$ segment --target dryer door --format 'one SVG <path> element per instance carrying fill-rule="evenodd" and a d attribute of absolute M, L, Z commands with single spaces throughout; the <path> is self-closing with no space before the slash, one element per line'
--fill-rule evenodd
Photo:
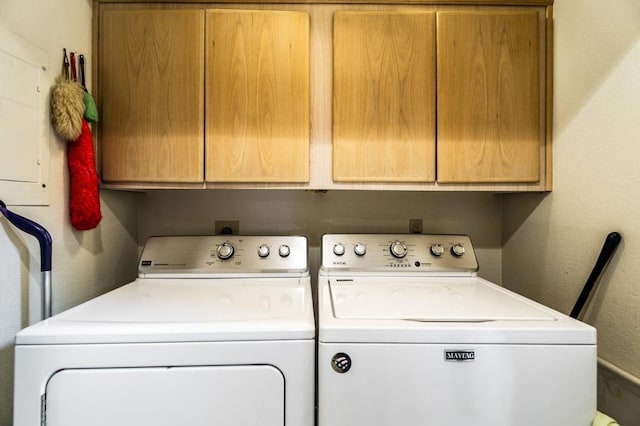
<path fill-rule="evenodd" d="M 284 426 L 284 378 L 279 370 L 269 365 L 245 365 L 239 366 L 218 366 L 138 368 L 72 369 L 59 371 L 47 383 L 46 400 L 46 425 L 51 426 L 142 426 L 146 425 L 161 426 L 189 425 L 194 426 L 214 425 L 237 426 Z"/>

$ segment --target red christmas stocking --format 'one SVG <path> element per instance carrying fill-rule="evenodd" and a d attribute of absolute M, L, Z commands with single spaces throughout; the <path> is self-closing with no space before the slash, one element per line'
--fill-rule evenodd
<path fill-rule="evenodd" d="M 70 216 L 72 225 L 78 230 L 87 230 L 94 229 L 99 223 L 102 217 L 100 208 L 99 183 L 95 165 L 94 151 L 91 131 L 85 119 L 82 119 L 82 131 L 77 140 L 68 143 L 67 155 L 70 180 Z"/>

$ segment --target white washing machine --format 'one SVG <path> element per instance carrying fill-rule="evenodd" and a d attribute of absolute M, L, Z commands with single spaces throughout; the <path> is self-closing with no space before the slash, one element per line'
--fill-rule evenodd
<path fill-rule="evenodd" d="M 590 426 L 596 413 L 596 332 L 594 328 L 487 281 L 477 276 L 478 265 L 470 238 L 462 235 L 343 235 L 323 235 L 318 294 L 318 426 L 416 426 L 433 425 L 470 426 Z"/>
<path fill-rule="evenodd" d="M 133 282 L 21 331 L 16 335 L 14 426 L 100 426 L 104 425 L 133 426 L 219 425 L 230 426 L 312 426 L 314 421 L 315 327 L 308 269 L 308 248 L 306 238 L 297 236 L 195 236 L 191 237 L 153 237 L 147 241 L 139 265 L 139 278 Z"/>

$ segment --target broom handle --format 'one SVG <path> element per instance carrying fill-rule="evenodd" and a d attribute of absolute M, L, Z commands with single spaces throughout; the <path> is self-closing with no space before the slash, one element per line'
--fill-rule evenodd
<path fill-rule="evenodd" d="M 618 246 L 621 240 L 621 235 L 617 232 L 611 232 L 606 238 L 598 258 L 591 273 L 586 282 L 570 314 L 571 318 L 578 318 L 579 315 L 588 299 L 592 290 L 596 284 L 601 273 Z"/>

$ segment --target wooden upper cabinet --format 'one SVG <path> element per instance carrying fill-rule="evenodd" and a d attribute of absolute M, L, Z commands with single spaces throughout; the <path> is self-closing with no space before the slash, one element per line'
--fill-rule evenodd
<path fill-rule="evenodd" d="M 202 182 L 204 178 L 204 118 L 204 12 L 197 10 L 105 10 L 100 16 L 99 55 L 99 79 L 101 112 L 100 139 L 103 181 L 110 182 Z"/>
<path fill-rule="evenodd" d="M 553 18 L 551 0 L 435 2 L 343 3 L 328 2 L 227 3 L 146 1 L 138 2 L 97 0 L 95 10 L 94 89 L 101 116 L 97 125 L 103 183 L 118 188 L 267 188 L 423 190 L 538 191 L 551 189 L 551 151 Z"/>
<path fill-rule="evenodd" d="M 438 130 L 437 153 L 438 163 L 437 180 L 444 183 L 515 182 L 538 182 L 541 178 L 541 157 L 544 146 L 544 119 L 541 107 L 542 102 L 544 51 L 544 27 L 538 12 L 472 12 L 438 12 L 437 17 L 437 90 Z"/>
<path fill-rule="evenodd" d="M 333 48 L 334 52 L 333 93 L 333 180 L 340 181 L 432 182 L 435 178 L 435 13 L 420 11 L 339 11 L 334 14 Z"/>
<path fill-rule="evenodd" d="M 206 182 L 307 182 L 309 176 L 309 15 L 302 12 L 257 10 L 253 11 L 231 10 L 207 10 L 206 15 L 206 171 Z"/>

